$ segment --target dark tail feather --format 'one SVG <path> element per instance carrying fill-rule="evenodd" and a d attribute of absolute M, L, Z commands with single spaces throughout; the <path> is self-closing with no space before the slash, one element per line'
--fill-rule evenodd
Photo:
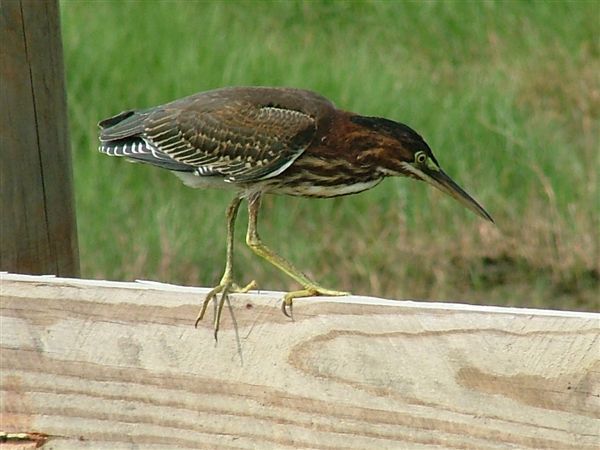
<path fill-rule="evenodd" d="M 144 124 L 147 114 L 145 111 L 137 111 L 131 110 L 119 113 L 119 114 L 103 120 L 98 124 L 101 129 L 100 134 L 100 140 L 104 142 L 123 139 L 138 136 L 144 132 Z"/>
<path fill-rule="evenodd" d="M 130 111 L 125 111 L 118 114 L 109 118 L 103 120 L 98 123 L 98 126 L 102 129 L 109 128 L 130 117 L 135 114 L 135 110 L 128 110 Z"/>
<path fill-rule="evenodd" d="M 99 151 L 108 155 L 124 157 L 131 161 L 138 162 L 142 162 L 170 170 L 175 171 L 191 172 L 196 168 L 177 161 L 158 149 L 148 145 L 145 140 L 140 136 L 144 133 L 145 120 L 148 115 L 148 111 L 139 111 L 129 110 L 99 122 L 100 132 L 100 143 Z"/>

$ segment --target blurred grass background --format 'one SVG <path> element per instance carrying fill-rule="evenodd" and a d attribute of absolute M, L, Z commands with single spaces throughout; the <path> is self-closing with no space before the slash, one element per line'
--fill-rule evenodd
<path fill-rule="evenodd" d="M 294 86 L 314 90 L 332 99 L 339 107 L 364 114 L 382 116 L 409 124 L 424 136 L 447 173 L 479 200 L 494 217 L 498 226 L 489 225 L 424 183 L 391 178 L 372 190 L 356 196 L 321 200 L 269 196 L 264 200 L 260 227 L 263 240 L 327 287 L 380 297 L 591 310 L 598 310 L 599 273 L 598 116 L 600 111 L 598 5 L 595 1 L 550 2 L 542 1 L 471 2 L 315 1 L 64 1 L 61 6 L 82 271 L 82 277 L 127 280 L 138 278 L 212 287 L 220 278 L 224 264 L 225 231 L 224 214 L 232 192 L 191 190 L 166 171 L 101 155 L 97 149 L 97 121 L 123 110 L 152 106 L 199 91 L 230 85 Z M 246 214 L 238 218 L 236 277 L 241 284 L 255 278 L 262 289 L 293 290 L 298 286 L 250 252 L 244 244 Z"/>

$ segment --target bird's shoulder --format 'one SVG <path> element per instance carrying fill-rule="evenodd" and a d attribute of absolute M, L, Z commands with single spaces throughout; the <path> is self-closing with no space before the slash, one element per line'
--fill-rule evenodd
<path fill-rule="evenodd" d="M 270 108 L 294 112 L 308 116 L 317 121 L 328 115 L 332 114 L 335 110 L 333 103 L 323 96 L 308 90 L 294 88 L 274 87 L 228 87 L 198 93 L 167 104 L 165 108 L 186 111 L 192 111 L 200 113 L 212 113 L 240 111 L 244 112 L 251 108 L 258 109 Z"/>

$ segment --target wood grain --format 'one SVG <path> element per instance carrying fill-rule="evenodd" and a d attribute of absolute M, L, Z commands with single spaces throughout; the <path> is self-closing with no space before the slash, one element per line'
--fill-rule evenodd
<path fill-rule="evenodd" d="M 0 269 L 9 271 L 36 274 L 50 273 L 63 276 L 78 276 L 79 263 L 73 195 L 71 162 L 58 5 L 56 0 L 0 0 L 0 105 L 0 147 L 2 151 L 2 163 L 0 167 L 0 219 L 1 235 Z"/>
<path fill-rule="evenodd" d="M 196 330 L 192 325 L 205 289 L 142 283 L 118 283 L 2 274 L 1 287 L 0 343 L 2 432 L 37 432 L 49 436 L 45 446 L 52 448 L 197 448 L 434 449 L 600 449 L 600 318 L 599 314 L 392 301 L 358 297 L 299 300 L 295 305 L 295 322 L 284 317 L 279 310 L 280 293 L 255 293 L 231 296 L 230 310 L 225 312 L 218 342 L 214 342 L 210 321 L 203 321 Z"/>

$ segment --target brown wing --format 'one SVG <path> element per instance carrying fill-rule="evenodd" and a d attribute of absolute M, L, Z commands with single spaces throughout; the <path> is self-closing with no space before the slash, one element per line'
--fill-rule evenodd
<path fill-rule="evenodd" d="M 163 106 L 125 116 L 125 120 L 113 124 L 110 119 L 101 123 L 107 125 L 100 135 L 103 142 L 121 140 L 135 136 L 141 138 L 155 157 L 162 159 L 166 157 L 179 164 L 195 168 L 199 175 L 221 175 L 231 182 L 246 182 L 272 177 L 282 172 L 307 148 L 315 137 L 321 118 L 334 107 L 325 98 L 307 91 L 270 88 L 230 88 L 202 93 L 167 104 Z"/>
<path fill-rule="evenodd" d="M 166 154 L 176 161 L 199 168 L 201 173 L 211 174 L 218 173 L 233 181 L 241 182 L 267 178 L 281 172 L 299 156 L 311 142 L 316 130 L 314 118 L 300 112 L 271 107 L 256 107 L 252 105 L 236 104 L 223 109 L 209 112 L 190 109 L 180 110 L 170 108 L 158 111 L 151 115 L 146 122 L 143 137 L 148 144 Z"/>

